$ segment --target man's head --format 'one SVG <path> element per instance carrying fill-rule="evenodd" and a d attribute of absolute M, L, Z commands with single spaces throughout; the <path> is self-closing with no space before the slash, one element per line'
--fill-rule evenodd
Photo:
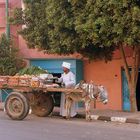
<path fill-rule="evenodd" d="M 67 62 L 63 62 L 62 64 L 63 70 L 66 74 L 67 73 L 70 71 L 71 64 Z"/>

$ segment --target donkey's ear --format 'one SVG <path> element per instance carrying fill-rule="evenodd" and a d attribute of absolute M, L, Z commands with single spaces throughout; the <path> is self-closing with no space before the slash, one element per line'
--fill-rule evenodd
<path fill-rule="evenodd" d="M 93 84 L 93 80 L 90 80 L 90 84 Z"/>
<path fill-rule="evenodd" d="M 76 83 L 75 89 L 78 89 L 80 87 L 80 83 L 78 83 L 77 85 Z"/>
<path fill-rule="evenodd" d="M 100 84 L 99 86 L 102 88 L 104 88 L 104 86 Z"/>
<path fill-rule="evenodd" d="M 81 80 L 80 83 L 81 84 L 87 83 L 86 82 L 85 80 Z"/>
<path fill-rule="evenodd" d="M 75 87 L 75 89 L 77 89 L 81 87 L 83 83 L 84 85 L 85 81 L 83 80 L 81 80 Z"/>

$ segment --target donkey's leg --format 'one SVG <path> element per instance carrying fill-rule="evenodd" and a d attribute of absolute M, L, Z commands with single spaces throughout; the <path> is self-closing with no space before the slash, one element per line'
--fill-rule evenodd
<path fill-rule="evenodd" d="M 70 114 L 72 101 L 70 98 L 67 98 L 66 103 L 66 119 L 70 119 Z"/>
<path fill-rule="evenodd" d="M 86 101 L 85 102 L 85 107 L 86 115 L 86 119 L 87 121 L 90 120 L 91 116 L 90 118 L 90 101 L 88 100 Z"/>
<path fill-rule="evenodd" d="M 90 107 L 91 103 L 91 101 L 90 99 L 88 106 L 89 104 L 88 109 L 89 107 L 88 117 L 89 115 L 89 120 L 92 120 L 91 115 L 91 105 Z"/>
<path fill-rule="evenodd" d="M 66 118 L 68 118 L 69 114 L 69 98 L 66 98 L 65 106 L 66 112 Z"/>

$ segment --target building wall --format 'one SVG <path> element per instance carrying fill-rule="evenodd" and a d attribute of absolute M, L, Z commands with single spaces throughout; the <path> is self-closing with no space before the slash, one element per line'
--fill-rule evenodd
<path fill-rule="evenodd" d="M 20 36 L 19 35 L 19 39 L 20 53 L 21 55 L 25 57 L 23 58 L 30 59 L 30 58 L 34 59 L 38 58 L 39 59 L 47 58 L 51 59 L 52 58 L 57 58 L 55 59 L 60 58 L 60 59 L 63 58 L 77 58 L 78 59 L 82 57 L 78 54 L 72 55 L 64 55 L 66 56 L 61 55 L 51 54 L 47 54 L 42 51 L 40 51 L 36 49 L 30 49 L 28 48 L 25 40 Z"/>
<path fill-rule="evenodd" d="M 83 76 L 86 81 L 89 82 L 92 80 L 95 84 L 100 84 L 105 86 L 106 87 L 109 94 L 109 102 L 107 105 L 103 105 L 101 102 L 97 102 L 96 107 L 98 109 L 105 109 L 122 110 L 122 84 L 121 69 L 123 66 L 121 58 L 120 60 L 120 55 L 119 51 L 114 52 L 114 56 L 113 60 L 106 63 L 103 61 L 89 62 L 87 59 L 83 60 L 84 62 L 84 76 Z M 80 55 L 76 54 L 76 55 L 65 56 L 53 55 L 44 54 L 43 52 L 32 49 L 28 49 L 28 48 L 25 41 L 23 40 L 21 36 L 19 38 L 19 43 L 21 54 L 23 57 L 29 60 L 30 59 L 55 59 L 76 58 L 80 58 Z M 131 50 L 126 50 L 127 54 L 129 63 L 130 66 L 131 64 Z M 95 104 L 92 104 L 92 108 L 94 105 Z"/>
<path fill-rule="evenodd" d="M 109 103 L 106 105 L 101 104 L 103 103 L 97 102 L 97 108 L 100 109 L 107 109 L 122 110 L 122 89 L 121 70 L 122 65 L 123 67 L 122 61 L 120 58 L 119 50 L 114 53 L 114 57 L 112 61 L 107 63 L 106 63 L 102 61 L 90 62 L 87 59 L 83 60 L 84 62 L 84 79 L 89 82 L 90 81 L 92 80 L 95 84 L 100 84 L 104 85 L 107 89 L 109 94 Z M 82 57 L 78 54 L 66 56 L 52 55 L 44 54 L 43 52 L 36 50 L 32 49 L 28 49 L 26 42 L 22 37 L 17 34 L 17 30 L 21 28 L 21 27 L 14 26 L 10 26 L 11 35 L 16 45 L 19 47 L 20 51 L 20 55 L 24 58 L 28 60 L 33 59 L 51 59 L 58 58 L 56 59 L 73 58 L 80 58 Z M 5 23 L 6 25 L 5 18 L 5 0 L 0 0 L 0 34 L 3 32 L 5 32 Z M 10 11 L 17 6 L 17 7 L 21 7 L 21 2 L 18 0 L 10 0 Z M 130 59 L 131 54 L 131 50 L 127 50 L 127 55 L 130 63 L 131 65 L 131 57 Z M 93 103 L 92 106 L 93 108 Z"/>
<path fill-rule="evenodd" d="M 107 105 L 103 105 L 102 103 L 98 102 L 97 103 L 96 107 L 102 109 L 109 109 L 118 110 L 122 110 L 123 95 L 122 94 L 122 78 L 121 71 L 122 73 L 123 64 L 122 60 L 119 58 L 114 58 L 113 60 L 107 63 L 106 63 L 102 61 L 98 61 L 94 62 L 84 61 L 84 76 L 85 80 L 89 82 L 92 80 L 95 84 L 99 84 L 104 85 L 107 89 L 109 97 L 109 101 Z M 132 62 L 132 61 L 131 57 L 128 57 L 127 60 L 130 67 Z"/>
<path fill-rule="evenodd" d="M 114 60 L 112 61 L 107 63 L 103 62 L 92 62 L 90 63 L 87 61 L 84 62 L 84 74 L 85 80 L 89 81 L 91 80 L 96 84 L 100 84 L 105 86 L 106 87 L 109 94 L 109 101 L 107 105 L 103 105 L 102 103 L 97 103 L 97 108 L 106 109 L 104 108 L 108 109 L 121 110 L 122 108 L 122 103 L 121 86 L 121 73 L 120 60 Z"/>
<path fill-rule="evenodd" d="M 5 16 L 5 4 L 3 0 L 0 0 L 0 35 L 4 32 L 5 32 L 6 23 Z"/>
<path fill-rule="evenodd" d="M 6 3 L 5 3 L 6 1 L 4 0 L 0 0 L 0 36 L 2 33 L 6 33 L 6 7 L 5 9 Z M 22 27 L 10 25 L 10 36 L 16 46 L 19 46 L 18 42 L 19 42 L 17 31 Z M 12 14 L 13 9 L 17 7 L 21 7 L 21 1 L 19 0 L 9 0 L 8 6 L 9 16 Z"/>

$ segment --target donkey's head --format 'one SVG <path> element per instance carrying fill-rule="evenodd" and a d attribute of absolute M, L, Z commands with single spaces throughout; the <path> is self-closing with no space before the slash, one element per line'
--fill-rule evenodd
<path fill-rule="evenodd" d="M 107 104 L 108 100 L 108 93 L 105 87 L 101 85 L 98 85 L 99 97 L 101 101 L 105 104 Z"/>

